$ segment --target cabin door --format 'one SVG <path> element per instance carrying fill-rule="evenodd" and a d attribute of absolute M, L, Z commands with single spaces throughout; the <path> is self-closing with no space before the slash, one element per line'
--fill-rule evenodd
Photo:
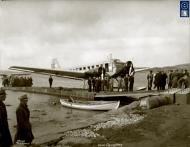
<path fill-rule="evenodd" d="M 109 72 L 109 64 L 107 63 L 105 63 L 105 71 L 108 72 Z"/>

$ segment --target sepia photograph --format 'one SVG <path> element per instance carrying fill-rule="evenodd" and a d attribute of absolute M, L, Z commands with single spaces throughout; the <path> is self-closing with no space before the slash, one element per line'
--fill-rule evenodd
<path fill-rule="evenodd" d="M 189 0 L 0 0 L 0 147 L 119 147 L 190 147 L 190 46 L 190 21 Z"/>

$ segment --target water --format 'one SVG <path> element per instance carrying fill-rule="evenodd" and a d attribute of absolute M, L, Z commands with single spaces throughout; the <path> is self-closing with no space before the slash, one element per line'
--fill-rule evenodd
<path fill-rule="evenodd" d="M 65 128 L 66 129 L 72 127 L 72 125 L 77 125 L 77 121 L 85 120 L 94 115 L 103 112 L 97 111 L 86 111 L 74 109 L 66 108 L 62 106 L 59 102 L 59 97 L 37 94 L 27 93 L 28 97 L 29 97 L 28 106 L 30 110 L 31 115 L 30 119 L 33 129 L 32 128 L 35 137 L 37 137 L 45 135 L 59 131 L 59 129 Z M 6 97 L 5 103 L 7 106 L 8 118 L 10 131 L 13 139 L 16 131 L 16 109 L 19 104 L 19 102 L 18 97 L 26 93 L 21 92 L 18 92 L 8 91 L 7 89 L 7 99 Z"/>
<path fill-rule="evenodd" d="M 88 88 L 87 81 L 86 81 L 84 86 L 84 80 L 77 80 L 65 78 L 57 77 L 53 76 L 53 82 L 52 87 L 60 87 L 77 88 Z M 31 76 L 33 80 L 33 86 L 38 87 L 49 87 L 49 83 L 48 78 L 49 80 L 49 75 L 33 74 L 32 72 L 32 74 L 28 76 Z M 137 72 L 135 75 L 134 90 L 138 87 L 146 86 L 147 85 L 147 81 L 146 76 L 147 78 L 148 71 L 144 71 L 142 72 Z M 2 81 L 0 77 L 0 86 L 2 86 Z M 4 74 L 9 74 L 12 72 L 8 71 Z"/>
<path fill-rule="evenodd" d="M 48 138 L 47 136 L 54 136 L 51 134 L 55 134 L 61 130 L 68 130 L 69 128 L 73 128 L 77 126 L 79 121 L 84 121 L 89 118 L 96 114 L 103 113 L 99 111 L 88 111 L 72 109 L 63 107 L 59 102 L 60 97 L 46 95 L 27 93 L 28 97 L 29 95 L 29 100 L 28 104 L 31 114 L 30 120 L 33 128 L 32 128 L 34 135 L 36 139 L 42 138 L 42 136 L 44 136 Z M 6 98 L 5 103 L 7 106 L 8 118 L 10 131 L 13 139 L 16 131 L 16 109 L 19 104 L 19 102 L 18 97 L 26 93 L 22 92 L 7 91 L 7 100 Z M 53 87 L 60 87 L 79 88 L 83 88 L 84 84 L 84 82 L 82 81 L 63 78 L 55 77 L 53 77 L 54 81 L 53 82 Z M 49 76 L 47 75 L 31 74 L 31 75 L 33 79 L 33 86 L 38 87 L 49 87 L 49 81 L 48 83 Z M 147 72 L 143 72 L 141 73 L 136 73 L 135 78 L 134 89 L 139 86 L 146 86 L 147 81 L 146 78 Z M 1 83 L 2 82 L 0 78 L 0 85 Z M 87 89 L 87 85 L 86 83 L 86 87 Z M 36 141 L 35 139 L 34 142 Z"/>
<path fill-rule="evenodd" d="M 52 87 L 61 87 L 76 88 L 83 88 L 84 82 L 85 81 L 79 80 L 75 80 L 66 78 L 56 77 L 53 76 L 53 82 Z M 49 76 L 47 75 L 32 74 L 33 82 L 33 86 L 40 87 L 45 87 L 49 86 Z"/>
<path fill-rule="evenodd" d="M 84 84 L 84 81 L 82 80 L 76 80 L 72 79 L 64 78 L 53 76 L 53 82 L 52 86 L 55 87 L 60 87 L 77 88 L 83 88 Z M 31 75 L 27 75 L 26 77 L 32 77 L 33 81 L 33 86 L 38 87 L 49 87 L 49 75 L 45 75 L 37 74 L 32 73 Z M 9 71 L 1 71 L 0 69 L 0 74 L 5 74 L 9 75 L 15 72 Z M 0 75 L 0 85 L 2 88 L 2 79 Z M 26 76 L 21 76 L 24 77 Z"/>

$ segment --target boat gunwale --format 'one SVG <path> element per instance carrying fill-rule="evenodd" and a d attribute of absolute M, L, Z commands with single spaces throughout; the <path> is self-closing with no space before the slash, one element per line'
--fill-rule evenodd
<path fill-rule="evenodd" d="M 120 101 L 111 101 L 111 103 L 108 102 L 110 101 L 105 101 L 109 103 L 95 104 L 87 104 L 86 102 L 86 109 L 85 107 L 85 103 L 76 103 L 65 101 L 64 99 L 60 99 L 60 103 L 64 106 L 66 107 L 78 109 L 89 110 L 114 110 L 118 109 L 119 105 L 120 105 Z M 113 108 L 106 108 L 106 104 L 107 106 L 111 105 L 109 106 L 113 105 L 114 104 Z M 104 106 L 105 104 L 105 108 L 101 108 L 99 107 Z M 98 106 L 97 107 L 97 108 L 94 107 Z"/>

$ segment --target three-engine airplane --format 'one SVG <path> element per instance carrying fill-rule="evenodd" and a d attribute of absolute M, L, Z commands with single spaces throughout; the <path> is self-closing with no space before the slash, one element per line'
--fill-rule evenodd
<path fill-rule="evenodd" d="M 98 72 L 98 68 L 102 65 L 105 69 L 105 76 L 108 77 L 112 78 L 116 78 L 120 75 L 123 70 L 125 66 L 126 62 L 123 62 L 118 59 L 110 59 L 110 61 L 109 62 L 105 62 L 102 64 L 97 64 L 89 66 L 84 66 L 68 70 L 53 69 L 37 68 L 29 67 L 17 66 L 13 66 L 9 67 L 9 69 L 14 70 L 27 72 L 39 74 L 52 75 L 54 76 L 67 78 L 79 80 L 85 80 L 89 78 L 90 77 L 97 77 L 99 76 Z M 146 70 L 148 68 L 135 68 L 135 72 Z"/>

